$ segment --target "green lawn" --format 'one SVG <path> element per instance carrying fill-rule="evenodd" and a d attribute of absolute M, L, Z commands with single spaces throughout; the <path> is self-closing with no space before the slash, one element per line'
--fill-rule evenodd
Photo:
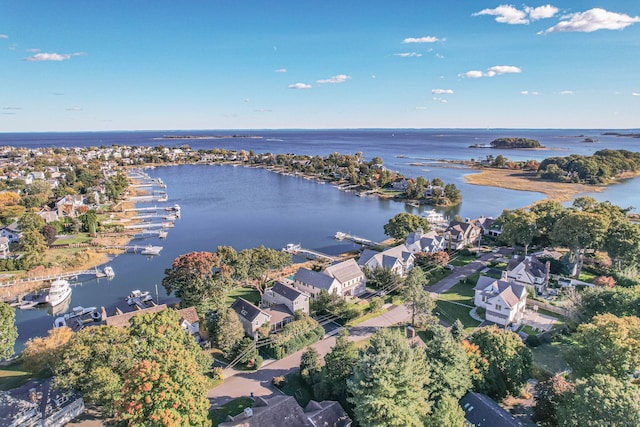
<path fill-rule="evenodd" d="M 228 415 L 234 416 L 240 414 L 244 409 L 248 407 L 252 407 L 253 403 L 252 399 L 248 397 L 241 397 L 233 400 L 213 410 L 209 413 L 212 424 L 213 427 L 217 427 L 219 423 L 225 422 Z"/>
<path fill-rule="evenodd" d="M 560 342 L 553 342 L 551 343 L 546 343 L 532 349 L 533 359 L 534 365 L 538 368 L 551 374 L 563 372 L 570 368 L 564 359 L 563 353 L 568 348 L 568 344 Z"/>
<path fill-rule="evenodd" d="M 286 380 L 284 385 L 280 390 L 285 394 L 294 397 L 300 406 L 304 408 L 313 397 L 312 389 L 307 385 L 297 371 L 286 376 Z"/>
<path fill-rule="evenodd" d="M 349 321 L 345 324 L 346 327 L 350 327 L 355 326 L 365 321 L 370 319 L 381 315 L 389 311 L 385 308 L 383 308 L 375 312 L 370 312 Z"/>
<path fill-rule="evenodd" d="M 481 323 L 471 317 L 469 314 L 471 307 L 467 307 L 452 303 L 450 301 L 438 299 L 440 300 L 436 300 L 436 308 L 433 313 L 436 314 L 444 321 L 449 324 L 452 324 L 457 318 L 461 321 L 465 328 L 465 332 L 469 333 Z"/>
<path fill-rule="evenodd" d="M 446 277 L 452 273 L 452 271 L 439 267 L 429 271 L 428 276 L 428 281 L 427 286 L 430 286 L 436 283 Z"/>
<path fill-rule="evenodd" d="M 22 363 L 18 362 L 9 365 L 0 367 L 0 390 L 9 390 L 20 386 L 32 379 L 35 376 L 30 372 L 23 370 Z"/>
<path fill-rule="evenodd" d="M 232 290 L 227 296 L 225 302 L 225 306 L 229 306 L 237 299 L 235 298 L 241 297 L 250 302 L 256 305 L 260 302 L 261 297 L 259 292 L 254 288 L 243 287 L 239 287 Z"/>
<path fill-rule="evenodd" d="M 468 255 L 464 255 L 458 254 L 451 258 L 449 264 L 460 267 L 460 266 L 464 266 L 468 264 L 477 260 L 477 258 L 474 254 Z"/>
<path fill-rule="evenodd" d="M 439 299 L 446 301 L 453 301 L 473 306 L 475 293 L 474 289 L 476 280 L 472 280 L 471 283 L 467 283 L 464 281 L 462 281 L 457 284 L 444 293 L 440 295 Z"/>
<path fill-rule="evenodd" d="M 57 240 L 53 242 L 53 246 L 58 245 L 85 243 L 89 242 L 91 239 L 88 234 L 89 233 L 78 233 L 80 234 L 70 236 L 65 238 L 57 239 Z"/>

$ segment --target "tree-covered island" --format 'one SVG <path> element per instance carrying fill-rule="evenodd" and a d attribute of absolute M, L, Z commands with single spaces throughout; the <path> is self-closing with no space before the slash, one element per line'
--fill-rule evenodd
<path fill-rule="evenodd" d="M 479 144 L 475 144 L 468 147 L 472 148 L 489 148 L 512 149 L 530 149 L 545 148 L 537 140 L 519 137 L 505 137 L 501 138 L 497 138 L 487 145 Z"/>

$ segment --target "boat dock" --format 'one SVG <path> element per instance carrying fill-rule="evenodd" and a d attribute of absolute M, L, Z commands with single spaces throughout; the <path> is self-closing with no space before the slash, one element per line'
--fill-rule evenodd
<path fill-rule="evenodd" d="M 162 246 L 142 245 L 111 245 L 109 246 L 105 246 L 105 248 L 110 249 L 114 249 L 121 250 L 127 253 L 139 253 L 145 255 L 158 255 L 163 248 Z"/>
<path fill-rule="evenodd" d="M 283 248 L 282 251 L 309 259 L 323 259 L 332 262 L 336 261 L 336 257 L 316 251 L 309 249 L 303 248 L 298 244 L 288 244 L 287 247 Z"/>
<path fill-rule="evenodd" d="M 383 243 L 373 241 L 365 238 L 338 231 L 335 235 L 335 239 L 340 240 L 349 240 L 355 243 L 361 244 L 365 246 L 376 247 L 381 246 Z"/>
<path fill-rule="evenodd" d="M 16 284 L 52 281 L 57 279 L 76 278 L 79 276 L 86 275 L 94 276 L 97 278 L 105 278 L 103 277 L 111 278 L 115 276 L 112 267 L 108 266 L 103 270 L 97 269 L 73 271 L 51 275 L 34 277 L 25 278 L 8 282 L 0 283 L 0 287 L 8 287 Z"/>
<path fill-rule="evenodd" d="M 135 208 L 125 209 L 124 212 L 145 212 L 160 211 L 158 210 L 165 211 L 179 211 L 180 209 L 181 208 L 177 205 L 173 205 L 175 206 L 161 206 L 145 207 Z"/>

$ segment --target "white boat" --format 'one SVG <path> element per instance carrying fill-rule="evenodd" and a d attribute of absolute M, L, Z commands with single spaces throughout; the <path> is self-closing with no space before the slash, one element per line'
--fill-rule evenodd
<path fill-rule="evenodd" d="M 335 234 L 334 238 L 338 240 L 342 240 L 346 238 L 347 237 L 347 233 L 341 232 L 339 231 Z"/>
<path fill-rule="evenodd" d="M 96 307 L 90 307 L 84 308 L 81 306 L 73 307 L 72 311 L 56 318 L 54 321 L 54 328 L 58 328 L 67 326 L 73 329 L 80 329 L 87 323 L 101 320 L 101 315 Z"/>
<path fill-rule="evenodd" d="M 149 292 L 147 291 L 134 290 L 130 295 L 126 297 L 126 301 L 129 306 L 137 305 L 141 308 L 145 308 L 148 306 L 153 305 L 153 299 Z"/>
<path fill-rule="evenodd" d="M 146 255 L 159 255 L 160 251 L 162 250 L 162 246 L 153 246 L 149 245 L 142 249 L 141 254 Z"/>
<path fill-rule="evenodd" d="M 57 279 L 51 283 L 51 288 L 50 286 L 49 292 L 45 299 L 46 303 L 50 304 L 51 306 L 55 306 L 61 303 L 71 294 L 72 290 L 68 281 L 63 279 Z"/>
<path fill-rule="evenodd" d="M 115 273 L 112 267 L 110 266 L 106 266 L 103 270 L 104 273 L 107 278 L 113 278 L 115 275 Z"/>
<path fill-rule="evenodd" d="M 426 218 L 429 223 L 434 224 L 440 224 L 449 222 L 447 220 L 442 213 L 437 212 L 433 209 L 429 210 L 427 210 L 423 212 L 422 216 Z"/>
<path fill-rule="evenodd" d="M 286 252 L 294 254 L 301 249 L 301 245 L 300 244 L 289 243 L 286 247 L 281 250 L 284 252 Z"/>

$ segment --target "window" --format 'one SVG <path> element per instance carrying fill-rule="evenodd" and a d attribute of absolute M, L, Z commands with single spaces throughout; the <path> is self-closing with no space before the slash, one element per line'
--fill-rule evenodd
<path fill-rule="evenodd" d="M 500 304 L 496 304 L 495 306 L 495 310 L 499 310 L 498 311 L 502 310 L 502 306 Z"/>

